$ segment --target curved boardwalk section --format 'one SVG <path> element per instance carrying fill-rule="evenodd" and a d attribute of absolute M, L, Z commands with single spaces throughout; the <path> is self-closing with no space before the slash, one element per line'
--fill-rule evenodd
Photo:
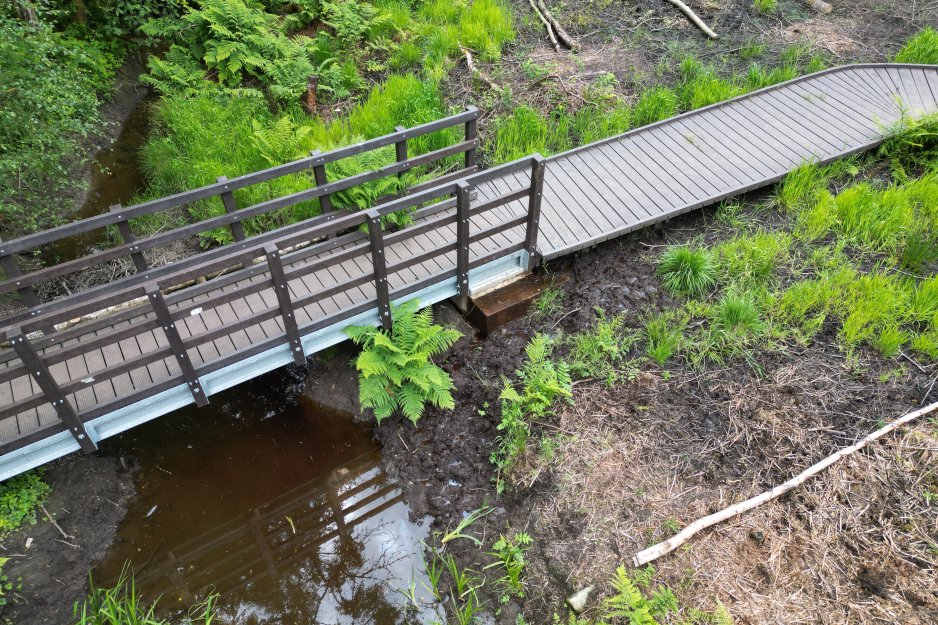
<path fill-rule="evenodd" d="M 807 160 L 826 162 L 880 145 L 886 132 L 904 115 L 918 116 L 938 112 L 938 66 L 881 65 L 854 65 L 821 72 L 688 113 L 549 158 L 545 175 L 538 250 L 543 257 L 551 259 L 774 182 Z M 506 177 L 480 186 L 480 194 L 497 195 L 517 183 Z"/>
<path fill-rule="evenodd" d="M 919 116 L 938 112 L 938 66 L 866 65 L 828 70 L 654 124 L 544 160 L 536 156 L 483 172 L 475 172 L 475 111 L 354 146 L 149 203 L 156 207 L 221 194 L 227 214 L 181 229 L 186 232 L 211 225 L 232 227 L 237 243 L 163 267 L 148 268 L 141 251 L 171 235 L 137 241 L 129 230 L 126 214 L 99 216 L 61 228 L 75 233 L 110 224 L 122 225 L 125 245 L 103 251 L 106 259 L 124 255 L 138 263 L 136 275 L 32 308 L 0 321 L 0 335 L 11 344 L 0 352 L 0 480 L 79 448 L 93 452 L 98 440 L 190 403 L 204 404 L 210 395 L 343 340 L 342 327 L 352 323 L 388 323 L 390 302 L 416 297 L 427 305 L 525 273 L 533 256 L 551 259 L 774 182 L 806 161 L 825 162 L 877 146 L 904 115 Z M 275 208 L 329 194 L 381 175 L 395 175 L 416 165 L 465 152 L 466 169 L 429 188 L 362 212 L 336 212 L 253 237 L 238 236 L 242 220 Z M 245 209 L 232 205 L 230 185 L 323 167 L 323 160 L 396 144 L 398 162 L 344 181 L 325 183 L 318 170 L 316 187 Z M 0 286 L 29 295 L 37 277 L 15 272 L 14 255 L 59 235 L 42 233 L 0 245 L 0 258 L 9 278 Z M 408 158 L 406 141 L 417 134 L 466 123 L 464 141 L 424 156 Z M 417 209 L 413 226 L 387 234 L 380 226 L 382 215 L 405 208 Z M 50 333 L 51 325 L 119 304 L 117 312 Z M 166 289 L 214 273 L 223 276 L 170 293 Z M 51 276 L 93 262 L 83 259 L 63 268 L 42 269 Z"/>

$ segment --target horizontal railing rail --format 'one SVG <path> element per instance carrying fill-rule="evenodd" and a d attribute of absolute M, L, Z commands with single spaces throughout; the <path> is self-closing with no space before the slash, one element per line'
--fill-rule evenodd
<path fill-rule="evenodd" d="M 205 405 L 209 397 L 199 378 L 287 344 L 296 363 L 306 362 L 303 337 L 376 309 L 381 325 L 391 327 L 391 302 L 452 279 L 456 297 L 464 302 L 468 295 L 470 270 L 525 250 L 530 258 L 535 257 L 544 161 L 537 155 L 394 199 L 366 211 L 343 211 L 243 240 L 231 249 L 224 248 L 145 274 L 147 281 L 127 280 L 56 302 L 56 306 L 3 331 L 12 348 L 0 351 L 0 383 L 29 376 L 41 391 L 0 408 L 0 421 L 50 402 L 60 421 L 39 429 L 47 435 L 68 429 L 86 452 L 96 448 L 84 425 L 90 420 L 185 383 L 197 405 Z M 168 377 L 82 411 L 69 398 L 83 389 L 141 369 L 160 361 L 166 362 Z M 159 329 L 163 340 L 116 363 L 62 378 L 63 363 L 94 350 L 105 348 Z M 253 297 L 260 303 L 227 322 L 199 331 L 179 331 L 184 320 Z M 480 183 L 530 171 L 523 188 L 517 188 L 472 207 L 470 190 Z M 193 352 L 222 337 L 254 332 L 248 344 L 212 359 L 193 358 Z M 518 241 L 472 257 L 471 245 L 514 229 L 524 232 Z M 30 337 L 34 331 L 116 306 L 115 313 L 78 324 L 53 334 Z M 521 214 L 509 210 L 473 233 L 469 227 L 473 218 L 528 198 Z M 292 287 L 307 279 L 318 283 L 317 273 L 342 267 L 345 277 L 306 291 Z M 399 211 L 413 211 L 411 225 L 393 232 L 382 227 L 383 217 Z M 410 269 L 455 252 L 455 262 L 435 262 L 439 271 L 418 275 Z M 44 436 L 34 431 L 0 446 L 1 454 Z M 164 289 L 220 271 L 229 273 L 167 294 Z M 323 303 L 339 294 L 347 294 L 348 303 L 328 312 Z M 434 238 L 428 250 L 417 239 L 430 233 L 444 233 Z M 276 329 L 270 335 L 261 324 L 276 319 Z M 395 249 L 394 259 L 387 259 L 392 246 L 413 242 Z M 58 379 L 49 369 L 59 365 Z"/>
<path fill-rule="evenodd" d="M 464 112 L 412 128 L 400 128 L 391 134 L 326 152 L 314 152 L 311 156 L 278 166 L 230 179 L 221 176 L 218 182 L 196 189 L 126 207 L 114 206 L 110 212 L 80 220 L 41 232 L 0 243 L 0 265 L 7 277 L 0 284 L 0 293 L 17 292 L 30 310 L 0 320 L 0 324 L 11 324 L 34 315 L 44 307 L 34 288 L 38 285 L 122 258 L 132 261 L 137 274 L 144 274 L 151 270 L 143 253 L 220 228 L 229 228 L 234 242 L 246 240 L 243 223 L 247 220 L 308 201 L 319 200 L 322 215 L 332 212 L 334 195 L 386 177 L 397 175 L 462 154 L 463 168 L 438 179 L 444 181 L 477 171 L 476 157 L 478 142 L 476 126 L 479 111 L 469 106 Z M 16 256 L 36 253 L 44 248 L 70 238 L 115 226 L 123 242 L 64 262 L 33 270 L 23 270 Z M 134 219 L 177 208 L 212 198 L 221 198 L 225 213 L 150 236 L 137 238 L 130 224 Z M 312 172 L 311 188 L 245 207 L 238 207 L 233 192 L 300 172 Z M 328 180 L 325 165 L 392 145 L 396 146 L 395 161 L 375 169 L 333 181 Z M 409 142 L 413 139 L 463 125 L 463 140 L 448 146 L 413 156 L 408 155 Z M 438 180 L 430 180 L 403 192 L 408 194 L 434 185 Z"/>

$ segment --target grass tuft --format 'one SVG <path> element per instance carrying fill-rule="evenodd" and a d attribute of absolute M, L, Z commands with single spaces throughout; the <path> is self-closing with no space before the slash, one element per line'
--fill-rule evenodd
<path fill-rule="evenodd" d="M 894 61 L 902 63 L 931 64 L 938 64 L 938 32 L 929 25 L 914 36 L 909 39 L 903 47 L 896 55 Z"/>
<path fill-rule="evenodd" d="M 676 295 L 693 296 L 701 295 L 716 283 L 717 267 L 712 254 L 708 251 L 703 249 L 693 249 L 687 246 L 676 246 L 668 249 L 663 255 L 658 268 L 664 287 Z"/>

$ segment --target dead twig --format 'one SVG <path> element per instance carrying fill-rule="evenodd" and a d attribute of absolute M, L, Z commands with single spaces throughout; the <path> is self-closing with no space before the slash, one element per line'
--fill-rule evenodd
<path fill-rule="evenodd" d="M 683 545 L 698 532 L 762 505 L 801 485 L 810 478 L 883 436 L 938 409 L 938 401 L 897 419 L 868 435 L 853 445 L 846 447 L 827 457 L 780 485 L 768 491 L 693 522 L 680 532 L 668 539 L 640 552 L 633 557 L 633 566 L 638 567 L 653 561 Z"/>
<path fill-rule="evenodd" d="M 665 0 L 683 12 L 687 16 L 689 20 L 710 38 L 715 40 L 720 37 L 708 26 L 703 21 L 699 16 L 683 2 L 680 0 Z"/>
<path fill-rule="evenodd" d="M 48 519 L 53 525 L 61 534 L 65 539 L 74 539 L 75 537 L 66 533 L 58 523 L 54 519 L 44 506 L 44 504 L 40 504 L 40 508 L 45 515 Z"/>
<path fill-rule="evenodd" d="M 491 89 L 495 91 L 501 91 L 502 87 L 493 81 L 475 65 L 471 50 L 460 45 L 460 49 L 464 54 L 467 66 L 471 74 L 477 77 L 481 80 Z"/>

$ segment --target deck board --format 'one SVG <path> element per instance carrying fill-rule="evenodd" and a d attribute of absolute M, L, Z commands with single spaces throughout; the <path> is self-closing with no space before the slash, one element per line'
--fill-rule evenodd
<path fill-rule="evenodd" d="M 827 161 L 878 145 L 888 127 L 898 121 L 906 110 L 919 114 L 938 112 L 938 67 L 896 66 L 854 66 L 823 72 L 667 120 L 549 158 L 546 162 L 537 245 L 538 255 L 548 259 L 579 250 L 673 216 L 773 182 L 807 160 Z M 208 366 L 262 343 L 286 338 L 271 277 L 263 267 L 253 275 L 240 274 L 168 299 L 170 311 L 179 316 L 176 325 L 194 367 Z M 51 373 L 59 384 L 83 382 L 68 398 L 80 414 L 89 413 L 132 394 L 147 393 L 152 386 L 181 383 L 181 369 L 172 355 L 105 379 L 96 378 L 105 367 L 117 366 L 169 345 L 160 327 L 128 334 L 120 340 L 87 350 L 51 367 Z M 294 309 L 300 327 L 374 301 L 374 269 L 366 235 L 351 241 L 296 257 L 283 253 L 287 273 L 355 248 L 356 254 L 337 263 L 287 279 L 292 301 L 362 276 L 369 280 Z M 388 285 L 392 291 L 456 268 L 456 253 L 430 254 L 456 241 L 456 224 L 448 224 L 386 246 L 385 261 L 389 267 L 418 256 L 423 262 L 389 272 Z M 90 322 L 87 331 L 70 331 L 67 340 L 41 349 L 44 356 L 153 319 L 153 311 L 143 307 L 113 322 Z M 45 426 L 58 423 L 58 415 L 49 403 L 0 419 L 0 446 Z M 517 171 L 480 180 L 472 189 L 471 207 L 531 185 L 530 172 Z M 527 213 L 526 197 L 470 217 L 471 237 Z M 524 240 L 523 224 L 475 241 L 470 248 L 471 260 L 497 254 Z M 0 384 L 0 404 L 9 406 L 40 392 L 34 380 L 25 374 Z M 218 328 L 272 309 L 278 314 L 223 335 Z M 1 352 L 0 370 L 19 365 L 18 357 L 8 349 Z M 228 302 L 202 304 L 221 294 L 231 294 Z"/>

